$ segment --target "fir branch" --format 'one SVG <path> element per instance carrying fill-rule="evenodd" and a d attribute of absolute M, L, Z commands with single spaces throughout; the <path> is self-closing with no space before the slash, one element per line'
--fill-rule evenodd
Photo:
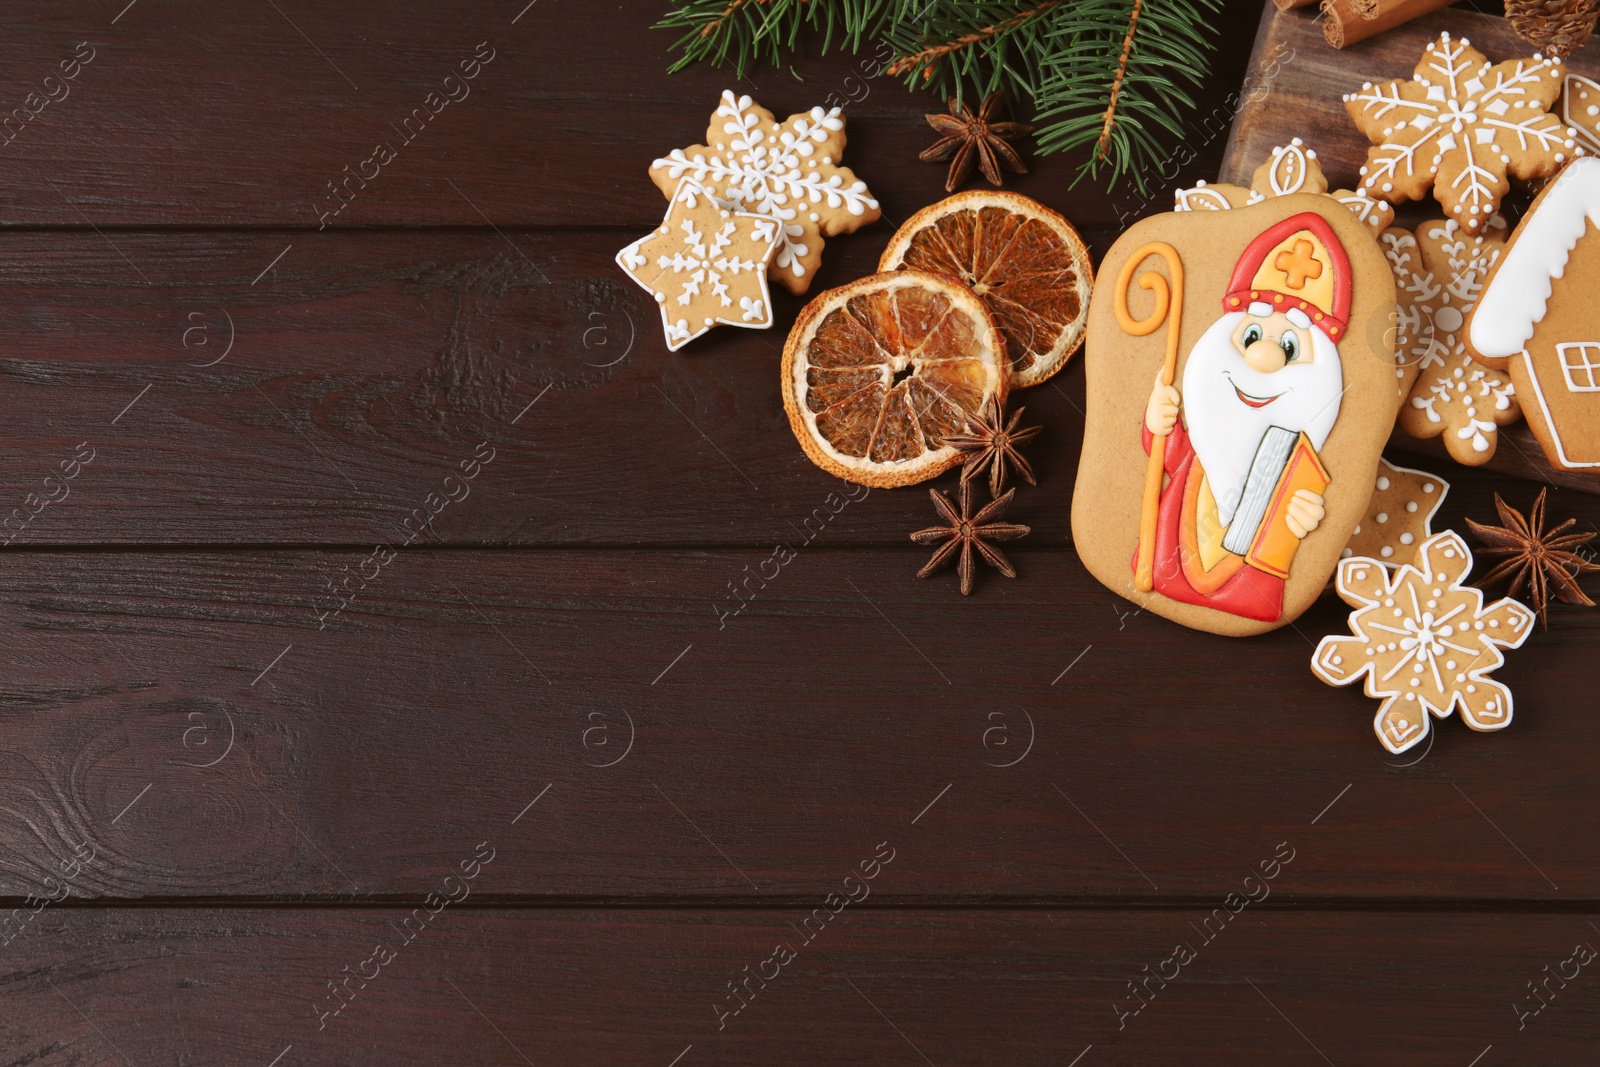
<path fill-rule="evenodd" d="M 1116 119 L 1117 100 L 1125 77 L 1139 18 L 1143 5 L 1141 0 L 1134 0 L 1127 32 L 1124 37 L 1117 71 L 1110 90 L 1108 104 L 1104 114 L 1101 134 L 1096 143 L 1096 159 L 1106 159 L 1105 153 Z"/>
<path fill-rule="evenodd" d="M 1221 0 L 1082 0 L 1070 6 L 1055 28 L 1060 46 L 1043 58 L 1034 99 L 1037 143 L 1041 152 L 1067 152 L 1093 145 L 1093 151 L 1080 167 L 1078 177 L 1098 178 L 1104 169 L 1111 185 L 1129 176 L 1141 193 L 1147 189 L 1147 173 L 1170 155 L 1169 144 L 1184 137 L 1183 114 L 1194 107 L 1186 89 L 1200 83 L 1208 70 L 1212 16 Z"/>
<path fill-rule="evenodd" d="M 942 97 L 983 97 L 1004 90 L 1017 105 L 1034 107 L 1038 153 L 1090 151 L 1077 177 L 1108 175 L 1111 185 L 1129 176 L 1143 192 L 1147 173 L 1170 154 L 1168 145 L 1184 136 L 1184 113 L 1194 108 L 1188 91 L 1206 76 L 1220 0 L 692 0 L 671 0 L 672 8 L 657 26 L 681 30 L 673 73 L 701 60 L 734 67 L 740 75 L 760 60 L 782 68 L 804 35 L 820 37 L 824 53 L 837 41 L 846 51 L 859 52 L 864 41 L 877 40 L 895 56 L 885 72 Z"/>
<path fill-rule="evenodd" d="M 920 71 L 924 82 L 932 80 L 935 65 L 944 57 L 973 45 L 1010 33 L 1026 22 L 1039 16 L 1060 4 L 1064 0 L 1045 0 L 1033 8 L 1018 13 L 1000 22 L 960 36 L 951 41 L 925 48 L 912 54 L 899 57 L 884 72 L 890 76 L 897 76 L 914 71 Z"/>

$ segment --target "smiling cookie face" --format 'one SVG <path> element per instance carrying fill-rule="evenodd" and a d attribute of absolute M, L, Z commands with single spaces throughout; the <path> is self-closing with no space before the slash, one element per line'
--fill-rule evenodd
<path fill-rule="evenodd" d="M 1339 415 L 1344 376 L 1337 346 L 1301 310 L 1274 311 L 1268 303 L 1256 302 L 1244 311 L 1223 314 L 1191 349 L 1182 380 L 1186 426 L 1216 501 L 1220 520 L 1227 525 L 1241 499 L 1245 482 L 1260 441 L 1270 426 L 1307 434 L 1313 447 L 1320 450 Z"/>

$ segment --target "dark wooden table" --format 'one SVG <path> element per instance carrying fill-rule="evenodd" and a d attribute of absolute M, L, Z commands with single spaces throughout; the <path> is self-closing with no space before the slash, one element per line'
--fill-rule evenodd
<path fill-rule="evenodd" d="M 1269 637 L 1230 642 L 1136 613 L 1086 575 L 1071 547 L 1069 503 L 1082 434 L 1080 365 L 1021 400 L 1047 431 L 1031 452 L 1042 486 L 1020 493 L 1013 515 L 1036 530 L 1012 555 L 1022 576 L 958 596 L 953 576 L 913 581 L 924 554 L 905 537 L 932 517 L 923 489 L 851 493 L 805 460 L 783 416 L 776 363 L 798 300 L 779 296 L 779 330 L 716 332 L 676 356 L 664 352 L 651 302 L 612 265 L 615 250 L 659 221 L 664 201 L 645 175 L 652 157 L 700 140 L 720 90 L 734 85 L 780 113 L 847 97 L 851 164 L 871 184 L 891 220 L 829 243 L 819 288 L 870 272 L 895 223 L 942 194 L 943 168 L 917 162 L 931 99 L 855 75 L 859 57 L 805 57 L 787 71 L 665 73 L 672 34 L 648 30 L 660 3 L 341 4 L 49 3 L 8 3 L 0 110 L 40 108 L 0 146 L 0 505 L 13 516 L 0 578 L 0 890 L 11 913 L 0 954 L 0 1061 L 9 1064 L 1052 1064 L 1593 1064 L 1600 976 L 1566 961 L 1600 936 L 1600 723 L 1594 701 L 1600 614 L 1563 606 L 1500 674 L 1517 692 L 1516 725 L 1492 737 L 1443 721 L 1425 758 L 1387 759 L 1371 735 L 1372 702 L 1311 677 L 1311 644 L 1344 618 L 1331 603 Z M 1236 2 L 1186 150 L 1148 197 L 1069 185 L 1075 160 L 1044 158 L 1015 187 L 1066 212 L 1101 254 L 1128 220 L 1167 206 L 1173 183 L 1216 174 L 1226 138 L 1213 117 L 1244 78 L 1258 7 Z M 1454 486 L 1440 521 L 1490 517 L 1494 490 L 1526 506 L 1536 483 L 1440 466 Z M 493 59 L 407 143 L 401 122 L 477 51 Z M 331 191 L 384 141 L 397 151 L 335 217 Z M 1559 489 L 1551 512 L 1600 522 L 1600 498 Z"/>

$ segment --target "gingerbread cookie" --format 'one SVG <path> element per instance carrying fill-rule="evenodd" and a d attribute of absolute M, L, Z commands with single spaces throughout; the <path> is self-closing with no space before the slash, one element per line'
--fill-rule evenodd
<path fill-rule="evenodd" d="M 1431 351 L 1433 331 L 1431 301 L 1436 298 L 1438 287 L 1433 284 L 1423 265 L 1421 250 L 1413 234 L 1403 228 L 1388 228 L 1379 234 L 1379 244 L 1389 262 L 1396 281 L 1398 305 L 1394 337 L 1396 357 L 1396 393 L 1402 398 L 1409 395 L 1423 362 Z"/>
<path fill-rule="evenodd" d="M 1498 215 L 1485 230 L 1474 237 L 1454 220 L 1426 222 L 1416 230 L 1424 274 L 1418 280 L 1418 307 L 1422 312 L 1418 345 L 1411 355 L 1420 356 L 1418 375 L 1397 424 L 1413 438 L 1424 439 L 1441 436 L 1451 458 L 1467 466 L 1483 465 L 1493 456 L 1498 440 L 1498 428 L 1516 421 L 1522 414 L 1512 382 L 1506 372 L 1481 365 L 1467 350 L 1465 322 L 1505 244 L 1505 223 Z"/>
<path fill-rule="evenodd" d="M 707 130 L 707 144 L 675 150 L 653 162 L 650 175 L 664 194 L 671 195 L 681 179 L 688 176 L 709 190 L 723 208 L 764 214 L 781 222 L 778 249 L 773 268 L 776 279 L 795 294 L 805 293 L 820 262 L 824 238 L 854 231 L 880 217 L 879 204 L 850 170 L 838 164 L 846 143 L 842 109 L 815 107 L 779 123 L 771 112 L 753 103 L 750 97 L 724 92 Z"/>
<path fill-rule="evenodd" d="M 1257 168 L 1252 177 L 1250 203 L 1269 197 L 1285 195 L 1296 192 L 1325 193 L 1328 189 L 1328 184 L 1314 150 L 1306 148 L 1301 138 L 1296 137 L 1287 145 L 1277 146 L 1270 150 L 1269 157 Z"/>
<path fill-rule="evenodd" d="M 1391 572 L 1370 558 L 1352 557 L 1339 564 L 1336 583 L 1340 597 L 1356 609 L 1349 618 L 1350 635 L 1323 637 L 1312 659 L 1312 672 L 1329 685 L 1344 686 L 1364 678 L 1366 695 L 1383 699 L 1373 723 L 1379 740 L 1390 753 L 1403 753 L 1426 738 L 1431 717 L 1443 718 L 1459 707 L 1466 725 L 1481 732 L 1502 729 L 1512 722 L 1513 700 L 1511 690 L 1488 676 L 1504 662 L 1502 649 L 1519 647 L 1531 632 L 1534 614 L 1519 602 L 1507 598 L 1485 606 L 1482 591 L 1463 582 L 1473 562 L 1461 536 L 1447 530 L 1424 543 L 1415 562 Z"/>
<path fill-rule="evenodd" d="M 1589 78 L 1569 73 L 1565 78 L 1562 96 L 1562 118 L 1578 135 L 1581 145 L 1589 152 L 1600 152 L 1600 84 Z"/>
<path fill-rule="evenodd" d="M 1087 431 L 1073 503 L 1074 540 L 1085 566 L 1114 592 L 1186 626 L 1224 634 L 1252 634 L 1286 625 L 1316 600 L 1370 501 L 1380 453 L 1398 407 L 1392 334 L 1396 287 L 1389 265 L 1365 226 L 1327 196 L 1298 193 L 1223 212 L 1192 211 L 1145 218 L 1127 231 L 1106 256 L 1090 306 L 1087 355 Z"/>
<path fill-rule="evenodd" d="M 1547 112 L 1561 90 L 1564 68 L 1560 59 L 1537 57 L 1492 65 L 1466 41 L 1443 33 L 1425 52 L 1412 78 L 1364 86 L 1343 98 L 1348 112 L 1373 145 L 1361 170 L 1361 190 L 1392 203 L 1422 198 L 1431 188 L 1448 215 L 1474 236 L 1496 215 L 1502 195 L 1509 189 L 1508 174 L 1524 179 L 1544 178 L 1581 151 L 1574 131 Z"/>
<path fill-rule="evenodd" d="M 1374 490 L 1365 514 L 1343 552 L 1343 557 L 1360 556 L 1375 559 L 1388 568 L 1414 563 L 1421 546 L 1432 536 L 1431 522 L 1449 489 L 1448 484 L 1438 477 L 1423 471 L 1398 466 L 1380 458 Z"/>
<path fill-rule="evenodd" d="M 686 178 L 679 183 L 663 223 L 657 230 L 622 249 L 615 258 L 625 273 L 653 295 L 661 311 L 668 351 L 675 351 L 719 323 L 758 329 L 772 326 L 772 311 L 767 283 L 767 267 L 778 241 L 779 222 L 766 216 L 724 209 L 698 184 Z"/>
<path fill-rule="evenodd" d="M 1330 192 L 1315 151 L 1306 147 L 1300 138 L 1294 138 L 1289 145 L 1274 147 L 1265 162 L 1258 167 L 1248 188 L 1227 183 L 1209 184 L 1203 180 L 1193 187 L 1174 190 L 1174 210 L 1226 210 L 1256 203 L 1268 198 L 1297 192 L 1324 193 L 1340 201 L 1376 235 L 1388 227 L 1394 217 L 1393 207 L 1358 190 L 1339 189 Z"/>
<path fill-rule="evenodd" d="M 1600 240 L 1594 229 L 1600 222 L 1600 158 L 1588 156 L 1572 161 L 1534 200 L 1508 245 L 1493 266 L 1465 329 L 1470 353 L 1490 367 L 1508 370 L 1523 412 L 1552 465 L 1576 471 L 1600 470 Z"/>
<path fill-rule="evenodd" d="M 1202 179 L 1193 187 L 1175 189 L 1174 194 L 1174 211 L 1217 210 L 1227 210 L 1247 204 L 1252 192 L 1249 188 L 1228 183 L 1209 183 Z"/>

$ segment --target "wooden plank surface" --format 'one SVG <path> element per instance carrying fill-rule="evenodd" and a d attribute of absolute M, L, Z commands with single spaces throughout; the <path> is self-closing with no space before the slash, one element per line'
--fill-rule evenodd
<path fill-rule="evenodd" d="M 523 261 L 494 234 L 319 234 L 293 264 L 252 286 L 249 270 L 283 249 L 278 234 L 119 234 L 118 247 L 138 269 L 164 282 L 153 289 L 96 235 L 0 234 L 0 260 L 25 265 L 12 272 L 18 298 L 0 304 L 0 537 L 12 550 L 34 544 L 350 544 L 405 541 L 405 523 L 487 440 L 494 460 L 432 518 L 425 542 L 475 545 L 766 545 L 822 528 L 813 513 L 832 506 L 826 544 L 903 544 L 905 534 L 926 524 L 926 492 L 918 489 L 863 494 L 817 470 L 799 451 L 783 411 L 777 371 L 781 333 L 716 330 L 690 354 L 663 353 L 646 293 L 625 284 L 613 267 L 615 236 L 519 236 Z M 1027 419 L 1046 428 L 1027 449 L 1041 488 L 1020 493 L 1015 513 L 1035 527 L 1030 546 L 1068 546 L 1066 514 L 1083 435 L 1083 374 L 1076 361 L 1060 376 L 1017 397 Z M 45 481 L 83 443 L 96 457 L 67 488 L 67 497 L 43 508 Z M 883 234 L 844 245 L 824 273 L 871 271 Z M 1462 483 L 1488 478 L 1440 457 L 1403 460 Z M 1538 456 L 1537 445 L 1510 434 L 1505 458 Z M 848 511 L 825 503 L 849 491 Z"/>
<path fill-rule="evenodd" d="M 326 234 L 296 238 L 295 253 L 258 282 L 253 277 L 290 242 L 283 234 L 120 234 L 115 251 L 92 234 L 0 234 L 0 261 L 13 262 L 16 298 L 0 307 L 0 427 L 0 518 L 19 508 L 81 441 L 98 451 L 65 500 L 30 519 L 11 544 L 364 542 L 400 537 L 401 522 L 487 439 L 497 451 L 469 498 L 437 515 L 428 538 L 470 543 L 749 544 L 788 538 L 829 495 L 847 488 L 806 461 L 783 413 L 778 368 L 783 332 L 722 330 L 677 357 L 663 351 L 654 303 L 615 269 L 616 234 L 517 235 L 438 233 Z M 1023 401 L 1050 430 L 1029 451 L 1048 492 L 1063 503 L 1074 475 L 1082 427 L 1082 374 L 1074 368 Z M 916 489 L 892 495 L 900 509 L 866 500 L 849 515 L 855 537 L 898 541 L 923 523 L 927 495 Z M 819 285 L 871 272 L 887 238 L 882 232 L 836 243 Z M 779 304 L 790 317 L 801 302 L 780 293 Z M 1066 522 L 1040 535 L 1065 543 Z"/>
<path fill-rule="evenodd" d="M 1338 51 L 1327 45 L 1315 7 L 1279 12 L 1270 2 L 1264 8 L 1250 67 L 1266 71 L 1255 92 L 1243 92 L 1219 174 L 1221 181 L 1249 185 L 1253 173 L 1274 147 L 1300 136 L 1316 151 L 1332 188 L 1353 188 L 1370 144 L 1348 116 L 1341 98 L 1366 83 L 1409 77 L 1427 45 L 1442 32 L 1469 39 L 1494 62 L 1529 55 L 1534 49 L 1515 36 L 1505 18 L 1454 7 L 1423 16 L 1378 36 Z M 1499 473 L 1600 494 L 1600 476 L 1552 467 L 1525 421 L 1500 429 L 1498 447 L 1486 466 Z M 1439 439 L 1417 440 L 1397 430 L 1391 438 L 1390 448 L 1411 453 L 1458 470 Z M 1397 225 L 1412 226 L 1444 215 L 1433 198 L 1397 206 Z M 1567 61 L 1571 72 L 1600 78 L 1600 53 L 1590 48 L 1576 53 Z M 1513 222 L 1530 198 L 1524 188 L 1516 188 L 1503 205 Z"/>
<path fill-rule="evenodd" d="M 330 6 L 292 0 L 231 11 L 177 0 L 143 0 L 121 17 L 96 5 L 25 0 L 7 6 L 8 48 L 17 59 L 0 72 L 0 114 L 20 105 L 85 41 L 94 56 L 0 152 L 0 217 L 6 225 L 275 228 L 604 226 L 620 233 L 658 225 L 665 201 L 645 174 L 651 161 L 673 148 L 701 144 L 721 92 L 731 87 L 783 115 L 826 103 L 847 107 L 849 144 L 845 159 L 871 187 L 893 221 L 942 196 L 945 167 L 914 159 L 937 138 L 921 117 L 942 104 L 891 79 L 862 77 L 880 66 L 871 43 L 857 56 L 800 54 L 784 72 L 762 65 L 744 77 L 704 64 L 667 78 L 675 32 L 648 29 L 667 9 L 653 0 L 600 4 L 555 0 L 462 7 L 367 0 Z M 1053 166 L 1007 185 L 1060 204 L 1070 217 L 1110 218 L 1105 190 L 1086 182 L 1067 190 L 1069 168 Z M 485 41 L 495 57 L 463 84 L 459 71 Z M 396 156 L 372 178 L 374 147 L 388 144 Z M 1226 78 L 1236 81 L 1243 50 L 1234 47 L 1225 61 Z M 1223 145 L 1219 137 L 1202 150 L 1213 169 Z M 429 121 L 404 125 L 422 107 Z M 349 206 L 323 222 L 342 200 Z"/>
<path fill-rule="evenodd" d="M 81 41 L 93 49 L 69 87 L 0 152 L 0 500 L 0 725 L 0 1064 L 575 1063 L 1050 1063 L 1587 1064 L 1600 1028 L 1585 971 L 1538 1014 L 1530 988 L 1600 933 L 1593 656 L 1600 616 L 1564 605 L 1500 674 L 1518 692 L 1517 724 L 1489 737 L 1447 720 L 1421 760 L 1385 759 L 1370 732 L 1372 701 L 1311 679 L 1310 643 L 1344 619 L 1331 602 L 1269 637 L 1233 643 L 1137 614 L 1087 576 L 1070 547 L 1070 491 L 1083 435 L 1081 370 L 1018 398 L 1047 430 L 1029 451 L 1042 486 L 1020 492 L 1011 515 L 1036 531 L 1013 551 L 1020 579 L 983 575 L 975 597 L 910 577 L 926 556 L 905 535 L 931 520 L 924 490 L 852 492 L 805 461 L 781 412 L 776 355 L 801 301 L 780 293 L 773 332 L 719 331 L 676 356 L 663 351 L 650 303 L 613 268 L 613 252 L 661 217 L 648 160 L 701 139 L 718 93 L 734 86 L 781 113 L 828 101 L 847 105 L 852 164 L 884 204 L 887 221 L 828 244 L 818 288 L 871 271 L 896 222 L 943 195 L 944 167 L 917 162 L 937 100 L 861 74 L 862 57 L 800 53 L 787 70 L 665 72 L 672 33 L 649 31 L 662 3 L 276 4 L 225 9 L 172 0 L 60 5 L 8 4 L 0 91 L 18 107 Z M 1248 34 L 1226 34 L 1183 138 L 1139 191 L 1070 183 L 1077 158 L 1036 159 L 1014 187 L 1068 214 L 1100 255 L 1128 224 L 1222 164 L 1237 88 L 1290 86 L 1303 65 L 1250 56 Z M 752 1004 L 719 1029 L 714 1004 L 846 883 L 883 841 L 895 858 Z M 321 230 L 329 189 L 484 40 L 495 58 Z M 430 927 L 319 1030 L 318 1004 L 418 907 Z M 1491 515 L 1493 491 L 1527 505 L 1530 484 L 1438 464 L 1454 485 L 1438 525 Z M 1182 940 L 1201 952 L 1136 1018 L 1129 983 L 1160 967 Z M 1295 856 L 1213 944 L 1199 928 L 1218 924 L 1283 841 Z M 1599 529 L 1600 500 L 1560 490 L 1550 508 Z M 453 897 L 479 842 L 494 850 L 459 905 Z M 1222 25 L 1256 25 L 1257 4 L 1229 0 Z"/>
<path fill-rule="evenodd" d="M 1090 1064 L 1195 1063 L 1362 1064 L 1416 1067 L 1589 1062 L 1600 1011 L 1592 974 L 1571 961 L 1576 946 L 1600 942 L 1589 916 L 1428 912 L 1303 912 L 1273 907 L 1271 897 L 1224 921 L 1202 906 L 1185 911 L 1036 909 L 966 912 L 846 905 L 807 941 L 797 928 L 811 910 L 487 910 L 448 905 L 400 933 L 410 910 L 99 909 L 47 908 L 6 950 L 9 1010 L 0 1016 L 0 1042 L 21 1062 L 140 1063 L 313 1063 L 634 1064 L 862 1064 Z M 1119 1016 L 1139 1004 L 1128 985 L 1162 969 L 1180 942 L 1194 954 L 1167 988 L 1150 979 L 1150 1000 L 1136 1016 Z M 484 839 L 492 849 L 514 835 L 496 819 L 440 858 L 439 882 Z M 1535 1016 L 1529 983 L 1549 980 L 1550 1002 Z M 727 986 L 757 973 L 744 1008 Z M 780 943 L 794 954 L 785 966 L 766 965 Z M 138 1007 L 123 991 L 135 985 L 154 993 Z M 871 856 L 878 840 L 868 835 L 849 858 Z M 494 882 L 498 858 L 469 885 Z M 1293 882 L 1298 858 L 1272 884 Z M 875 879 L 892 881 L 901 857 Z M 889 845 L 908 858 L 915 845 Z M 537 822 L 516 829 L 537 837 Z"/>
<path fill-rule="evenodd" d="M 75 897 L 388 899 L 422 889 L 452 842 L 539 799 L 540 836 L 506 850 L 490 893 L 504 899 L 786 899 L 817 892 L 860 839 L 915 820 L 925 841 L 880 891 L 887 900 L 1201 899 L 1228 882 L 1265 835 L 1303 843 L 1298 892 L 1319 900 L 1600 900 L 1600 787 L 1588 660 L 1600 617 L 1566 608 L 1498 674 L 1518 693 L 1517 722 L 1501 735 L 1476 735 L 1450 719 L 1429 751 L 1387 759 L 1371 733 L 1372 700 L 1315 683 L 1308 666 L 1314 638 L 1339 626 L 1343 611 L 1325 603 L 1292 627 L 1246 643 L 1192 633 L 1117 603 L 1065 552 L 1017 552 L 1020 581 L 988 580 L 965 601 L 948 581 L 913 582 L 914 551 L 804 551 L 742 610 L 726 588 L 758 554 L 679 552 L 403 553 L 340 612 L 328 581 L 376 569 L 356 553 L 28 553 L 0 574 L 0 621 L 12 635 L 0 796 L 0 894 L 30 894 L 86 839 L 102 857 L 75 882 Z"/>

